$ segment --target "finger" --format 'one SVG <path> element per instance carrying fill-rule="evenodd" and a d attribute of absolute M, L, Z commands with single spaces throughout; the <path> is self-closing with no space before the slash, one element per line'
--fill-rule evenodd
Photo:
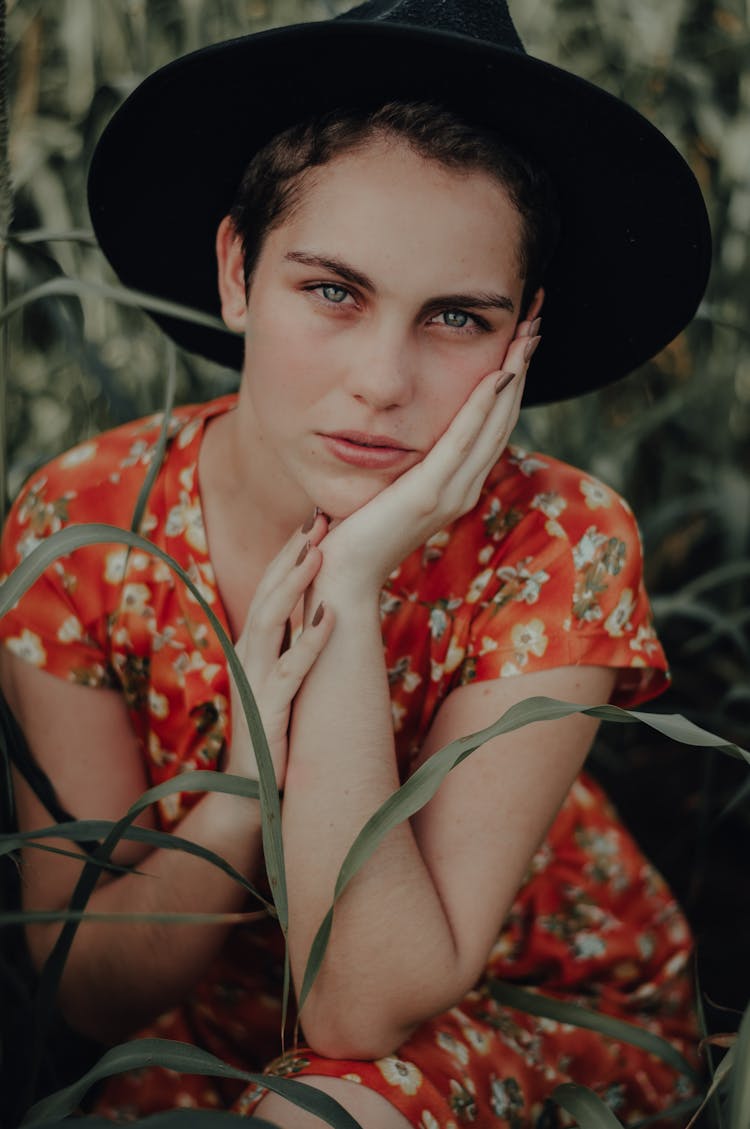
<path fill-rule="evenodd" d="M 329 640 L 335 619 L 333 611 L 326 605 L 319 605 L 319 609 L 311 622 L 294 641 L 288 650 L 278 658 L 264 694 L 264 709 L 271 713 L 288 709 L 307 675 Z"/>
<path fill-rule="evenodd" d="M 261 672 L 269 670 L 285 647 L 285 641 L 289 620 L 319 571 L 322 561 L 322 555 L 318 547 L 307 541 L 303 545 L 296 559 L 284 573 L 279 566 L 273 570 L 272 578 L 276 583 L 259 587 L 249 609 L 247 617 L 237 648 L 249 675 L 250 669 Z"/>
<path fill-rule="evenodd" d="M 300 528 L 296 529 L 279 552 L 268 565 L 258 585 L 254 598 L 260 601 L 266 600 L 275 590 L 283 577 L 295 566 L 300 554 L 308 544 L 317 546 L 323 539 L 328 529 L 328 518 L 317 506 L 314 513 Z"/>

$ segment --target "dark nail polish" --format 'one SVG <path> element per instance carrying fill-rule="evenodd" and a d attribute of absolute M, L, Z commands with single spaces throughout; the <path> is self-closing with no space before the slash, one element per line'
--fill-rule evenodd
<path fill-rule="evenodd" d="M 310 543 L 308 540 L 304 545 L 295 563 L 295 567 L 301 565 L 305 559 L 307 555 L 310 548 Z"/>
<path fill-rule="evenodd" d="M 495 385 L 495 393 L 498 394 L 511 383 L 511 381 L 518 375 L 514 372 L 502 372 L 500 375 Z"/>
<path fill-rule="evenodd" d="M 539 335 L 542 322 L 542 317 L 537 317 L 531 324 L 529 331 L 528 336 L 532 338 Z"/>
<path fill-rule="evenodd" d="M 320 623 L 323 617 L 325 609 L 325 603 L 321 602 L 318 606 L 314 614 L 311 622 L 311 626 L 315 627 Z"/>
<path fill-rule="evenodd" d="M 320 512 L 319 508 L 316 506 L 311 517 L 307 519 L 301 528 L 301 532 L 305 534 L 311 531 Z"/>
<path fill-rule="evenodd" d="M 524 350 L 524 360 L 527 364 L 533 355 L 541 339 L 541 336 L 535 336 L 530 339 Z"/>

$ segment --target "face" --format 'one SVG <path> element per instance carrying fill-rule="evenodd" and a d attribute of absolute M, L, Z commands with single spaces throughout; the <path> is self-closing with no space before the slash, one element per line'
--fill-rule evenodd
<path fill-rule="evenodd" d="M 246 333 L 246 356 L 238 411 L 256 481 L 260 472 L 290 499 L 296 490 L 304 508 L 313 503 L 338 519 L 355 511 L 427 454 L 481 378 L 500 367 L 517 322 L 524 280 L 519 275 L 520 216 L 499 183 L 484 173 L 458 174 L 422 158 L 401 142 L 375 141 L 359 151 L 338 158 L 312 173 L 304 186 L 299 207 L 265 239 L 246 302 L 240 248 L 226 223 L 218 241 L 223 313 L 229 327 Z"/>

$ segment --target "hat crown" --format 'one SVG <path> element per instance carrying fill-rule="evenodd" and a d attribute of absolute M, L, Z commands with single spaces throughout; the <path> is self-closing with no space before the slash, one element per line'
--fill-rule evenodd
<path fill-rule="evenodd" d="M 471 4 L 459 0 L 366 0 L 362 4 L 340 15 L 336 19 L 396 23 L 429 30 L 465 35 L 510 50 L 525 54 L 525 50 L 516 30 L 505 0 L 472 0 Z"/>

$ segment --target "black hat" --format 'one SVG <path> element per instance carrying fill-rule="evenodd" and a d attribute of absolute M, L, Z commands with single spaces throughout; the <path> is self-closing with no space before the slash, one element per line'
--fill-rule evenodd
<path fill-rule="evenodd" d="M 216 228 L 230 207 L 246 164 L 272 137 L 297 122 L 340 108 L 376 108 L 390 100 L 436 102 L 472 123 L 490 129 L 548 169 L 560 198 L 562 236 L 545 278 L 544 340 L 535 357 L 526 387 L 525 404 L 565 399 L 616 380 L 658 352 L 690 321 L 703 294 L 710 266 L 711 242 L 706 210 L 694 175 L 671 143 L 638 112 L 594 85 L 526 54 L 503 0 L 370 0 L 338 18 L 252 34 L 202 49 L 166 65 L 145 80 L 114 115 L 96 148 L 89 176 L 89 206 L 99 243 L 124 285 L 220 316 L 214 245 Z M 239 337 L 168 316 L 153 316 L 180 346 L 234 368 L 241 368 L 243 343 Z"/>

